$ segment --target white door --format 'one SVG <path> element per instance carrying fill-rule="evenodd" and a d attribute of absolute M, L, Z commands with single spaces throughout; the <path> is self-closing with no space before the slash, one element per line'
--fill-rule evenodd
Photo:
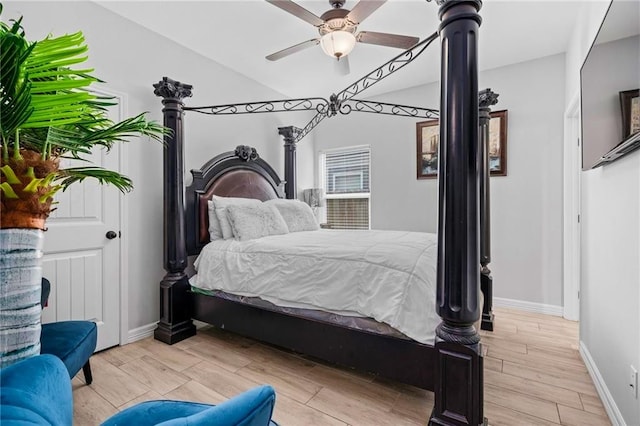
<path fill-rule="evenodd" d="M 120 213 L 121 193 L 113 187 L 101 185 L 94 179 L 88 179 L 81 183 L 72 185 L 67 191 L 58 193 L 55 198 L 56 208 L 47 221 L 48 229 L 45 234 L 43 274 L 51 283 L 51 292 L 47 307 L 43 309 L 42 319 L 43 323 L 68 320 L 92 320 L 98 325 L 98 338 L 96 351 L 120 344 L 120 257 L 121 245 L 120 232 L 121 220 Z M 112 170 L 120 170 L 119 147 L 115 145 L 107 156 L 104 149 L 96 149 L 91 157 L 95 165 Z M 87 166 L 86 162 L 64 159 L 64 166 Z M 121 119 L 119 110 L 115 108 L 111 113 L 113 121 Z M 110 240 L 107 236 L 108 231 L 113 231 L 116 236 Z"/>
<path fill-rule="evenodd" d="M 580 262 L 580 181 L 582 162 L 580 135 L 579 98 L 577 94 L 569 104 L 565 116 L 564 174 L 564 210 L 563 241 L 563 282 L 564 318 L 575 321 L 579 320 Z"/>

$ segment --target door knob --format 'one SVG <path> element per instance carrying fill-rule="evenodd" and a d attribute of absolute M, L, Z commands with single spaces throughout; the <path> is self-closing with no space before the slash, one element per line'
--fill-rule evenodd
<path fill-rule="evenodd" d="M 106 238 L 109 239 L 113 239 L 117 237 L 119 235 L 114 231 L 108 231 L 106 234 Z"/>

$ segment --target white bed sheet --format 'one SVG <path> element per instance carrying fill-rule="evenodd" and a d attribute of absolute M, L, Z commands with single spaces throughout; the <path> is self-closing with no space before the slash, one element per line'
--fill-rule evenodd
<path fill-rule="evenodd" d="M 244 296 L 258 297 L 280 306 L 319 309 L 345 315 L 367 316 L 390 325 L 420 343 L 434 344 L 435 329 L 440 320 L 435 311 L 437 240 L 435 234 L 394 231 L 343 231 L 322 229 L 316 231 L 298 232 L 241 242 L 234 240 L 216 240 L 205 246 L 195 262 L 197 273 L 190 280 L 191 285 L 206 290 L 219 290 Z"/>

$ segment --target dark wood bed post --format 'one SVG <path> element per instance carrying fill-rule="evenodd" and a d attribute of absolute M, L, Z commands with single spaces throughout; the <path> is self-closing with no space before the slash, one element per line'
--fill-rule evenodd
<path fill-rule="evenodd" d="M 296 145 L 295 141 L 296 133 L 299 129 L 293 126 L 288 126 L 286 127 L 279 127 L 278 130 L 279 134 L 283 136 L 285 144 L 284 145 L 284 169 L 285 191 L 285 197 L 288 199 L 297 199 L 296 173 L 297 169 L 296 158 Z"/>
<path fill-rule="evenodd" d="M 498 95 L 489 88 L 480 92 L 479 99 L 480 151 L 481 149 L 480 212 L 480 220 L 481 226 L 480 231 L 481 251 L 480 256 L 481 272 L 481 288 L 484 298 L 481 326 L 483 330 L 493 331 L 494 327 L 494 316 L 492 310 L 492 295 L 493 283 L 490 269 L 487 267 L 491 260 L 490 205 L 490 179 L 489 146 L 489 127 L 491 106 L 497 104 Z"/>
<path fill-rule="evenodd" d="M 169 344 L 173 344 L 197 333 L 191 318 L 191 303 L 187 292 L 189 288 L 188 278 L 185 272 L 188 262 L 186 246 L 183 175 L 184 167 L 183 144 L 183 98 L 191 96 L 191 85 L 186 84 L 164 77 L 161 81 L 154 85 L 156 95 L 162 97 L 164 125 L 172 130 L 172 134 L 164 136 L 165 147 L 163 159 L 164 167 L 164 267 L 167 272 L 160 284 L 160 320 L 154 334 L 155 339 Z"/>
<path fill-rule="evenodd" d="M 442 321 L 436 329 L 435 402 L 429 425 L 483 425 L 483 392 L 482 349 L 479 335 L 473 325 L 480 317 L 479 191 L 479 147 L 477 43 L 481 19 L 478 13 L 482 4 L 480 0 L 437 0 L 440 6 L 441 72 L 439 184 L 438 257 L 436 307 Z"/>

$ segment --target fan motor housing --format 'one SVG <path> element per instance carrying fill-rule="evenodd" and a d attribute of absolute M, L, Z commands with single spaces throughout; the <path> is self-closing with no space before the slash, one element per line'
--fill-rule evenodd
<path fill-rule="evenodd" d="M 351 33 L 355 33 L 357 26 L 346 17 L 350 11 L 346 9 L 331 9 L 321 15 L 321 19 L 326 22 L 318 28 L 321 36 L 334 31 L 346 31 Z"/>

